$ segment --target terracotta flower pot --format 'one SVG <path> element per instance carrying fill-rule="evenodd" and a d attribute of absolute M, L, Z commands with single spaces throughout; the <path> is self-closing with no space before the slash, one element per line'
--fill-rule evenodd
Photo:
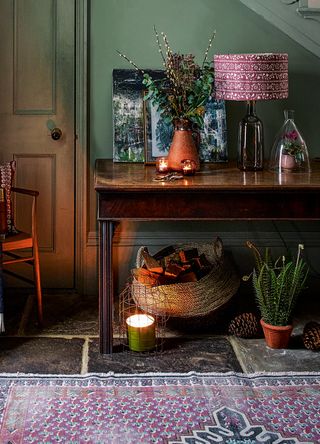
<path fill-rule="evenodd" d="M 196 144 L 193 135 L 194 133 L 191 128 L 191 123 L 186 120 L 182 119 L 175 122 L 175 126 L 173 139 L 169 150 L 168 157 L 168 165 L 170 170 L 177 171 L 182 171 L 182 161 L 186 159 L 194 161 L 196 166 L 196 170 L 200 170 L 200 163 L 199 156 Z"/>
<path fill-rule="evenodd" d="M 291 335 L 293 329 L 293 325 L 281 326 L 276 326 L 265 323 L 262 318 L 260 321 L 264 334 L 266 343 L 270 348 L 279 349 L 287 348 Z"/>
<path fill-rule="evenodd" d="M 282 154 L 281 161 L 281 165 L 282 169 L 287 170 L 294 170 L 296 167 L 297 166 L 295 156 L 290 154 Z"/>

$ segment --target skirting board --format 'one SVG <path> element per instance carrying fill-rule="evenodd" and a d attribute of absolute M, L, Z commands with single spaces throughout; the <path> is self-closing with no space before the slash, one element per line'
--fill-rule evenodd
<path fill-rule="evenodd" d="M 218 236 L 222 239 L 225 246 L 234 247 L 244 247 L 247 240 L 255 241 L 261 246 L 288 247 L 293 247 L 302 242 L 306 247 L 315 248 L 320 248 L 320 232 L 308 231 L 285 231 L 287 232 L 252 231 L 222 232 L 224 231 L 202 232 L 175 232 L 175 233 L 156 231 L 157 232 L 144 232 L 123 232 L 120 234 L 115 233 L 113 241 L 115 247 L 137 247 L 143 245 L 150 247 L 164 246 L 188 241 L 193 242 L 204 242 L 212 240 Z M 98 232 L 89 232 L 87 246 L 92 247 L 98 246 Z"/>

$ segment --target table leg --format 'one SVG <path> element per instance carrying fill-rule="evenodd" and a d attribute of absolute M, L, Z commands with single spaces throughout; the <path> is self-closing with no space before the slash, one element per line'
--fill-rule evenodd
<path fill-rule="evenodd" d="M 105 354 L 112 354 L 113 342 L 113 279 L 112 256 L 113 223 L 112 221 L 111 221 L 99 221 L 100 240 L 99 273 L 99 316 L 100 326 L 99 330 L 100 338 L 100 353 Z"/>

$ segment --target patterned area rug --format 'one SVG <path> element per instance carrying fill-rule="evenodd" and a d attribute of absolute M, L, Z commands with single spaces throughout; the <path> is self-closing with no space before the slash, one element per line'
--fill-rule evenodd
<path fill-rule="evenodd" d="M 248 375 L 232 373 L 190 374 L 105 375 L 67 376 L 0 375 L 0 418 L 1 422 L 0 443 L 78 443 L 147 444 L 151 443 L 190 444 L 224 443 L 228 444 L 281 443 L 320 443 L 320 373 L 276 374 L 256 374 Z"/>

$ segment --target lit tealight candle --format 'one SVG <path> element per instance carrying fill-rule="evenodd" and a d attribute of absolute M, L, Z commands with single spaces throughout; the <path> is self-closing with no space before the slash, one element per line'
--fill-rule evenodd
<path fill-rule="evenodd" d="M 186 159 L 181 162 L 182 164 L 182 171 L 184 176 L 190 176 L 195 174 L 196 170 L 196 163 L 192 160 Z"/>
<path fill-rule="evenodd" d="M 155 320 L 152 316 L 144 314 L 134 314 L 136 315 L 129 316 L 126 320 L 127 325 L 128 337 L 129 348 L 133 351 L 139 351 L 141 352 L 151 350 L 155 348 Z"/>
<path fill-rule="evenodd" d="M 168 158 L 166 157 L 158 157 L 156 161 L 156 168 L 157 172 L 162 173 L 166 173 L 169 171 L 168 162 Z"/>

